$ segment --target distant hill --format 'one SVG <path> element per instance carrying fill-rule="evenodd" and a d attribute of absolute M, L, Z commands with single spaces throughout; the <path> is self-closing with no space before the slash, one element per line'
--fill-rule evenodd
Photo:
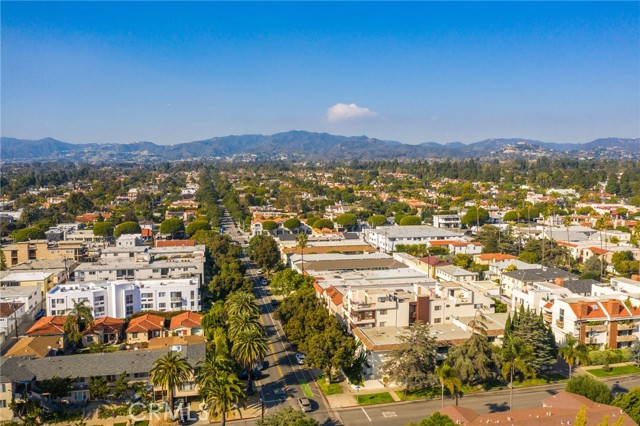
<path fill-rule="evenodd" d="M 517 157 L 534 158 L 538 156 L 573 155 L 585 157 L 640 158 L 640 139 L 605 138 L 582 144 L 555 143 L 524 139 L 489 139 L 469 144 L 454 142 L 444 144 L 429 142 L 413 145 L 362 136 L 351 137 L 302 131 L 290 131 L 271 135 L 233 135 L 172 145 L 158 145 L 151 142 L 141 142 L 122 144 L 72 144 L 49 138 L 38 140 L 24 140 L 6 137 L 1 138 L 0 155 L 1 161 L 80 161 L 93 162 L 126 161 L 142 162 L 147 161 L 169 161 L 195 159 L 230 158 L 258 161 L 276 159 L 311 160 L 315 161 L 393 159 L 458 158 L 495 158 L 500 159 Z"/>

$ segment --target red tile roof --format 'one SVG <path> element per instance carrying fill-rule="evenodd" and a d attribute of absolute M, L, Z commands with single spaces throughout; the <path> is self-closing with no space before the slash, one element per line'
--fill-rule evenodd
<path fill-rule="evenodd" d="M 131 319 L 130 323 L 126 330 L 127 333 L 136 332 L 145 332 L 155 330 L 162 330 L 164 326 L 165 319 L 163 317 L 151 314 L 145 314 L 141 316 Z"/>
<path fill-rule="evenodd" d="M 175 316 L 171 318 L 170 325 L 170 329 L 175 329 L 181 327 L 188 328 L 201 327 L 201 322 L 203 315 L 195 312 L 187 311 Z"/>
<path fill-rule="evenodd" d="M 489 261 L 497 261 L 510 260 L 517 259 L 517 257 L 513 255 L 508 254 L 496 253 L 485 253 L 477 255 L 480 260 Z"/>
<path fill-rule="evenodd" d="M 65 334 L 64 328 L 64 324 L 67 320 L 67 316 L 46 316 L 39 319 L 25 334 L 30 336 L 43 335 L 60 335 Z"/>
<path fill-rule="evenodd" d="M 193 240 L 158 240 L 160 241 L 156 241 L 156 247 L 191 247 L 195 246 L 195 241 Z"/>
<path fill-rule="evenodd" d="M 335 287 L 331 286 L 325 290 L 327 295 L 331 300 L 334 305 L 338 306 L 342 304 L 343 302 L 343 296 Z"/>
<path fill-rule="evenodd" d="M 124 320 L 110 317 L 101 317 L 103 318 L 96 319 L 92 327 L 85 330 L 82 334 L 105 333 L 120 333 L 124 325 Z"/>

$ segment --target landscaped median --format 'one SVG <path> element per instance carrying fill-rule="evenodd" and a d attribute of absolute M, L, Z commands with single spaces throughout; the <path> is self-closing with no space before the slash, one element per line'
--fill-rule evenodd
<path fill-rule="evenodd" d="M 594 368 L 584 369 L 584 371 L 596 377 L 609 377 L 622 375 L 633 374 L 640 374 L 640 367 L 632 365 L 623 365 L 617 366 L 610 367 L 610 371 L 606 371 L 602 368 Z"/>

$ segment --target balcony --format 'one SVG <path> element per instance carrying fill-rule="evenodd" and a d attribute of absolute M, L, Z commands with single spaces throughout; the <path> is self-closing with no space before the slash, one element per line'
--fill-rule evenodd
<path fill-rule="evenodd" d="M 600 332 L 607 331 L 608 327 L 606 324 L 598 325 L 591 325 L 587 324 L 586 329 L 587 332 Z"/>
<path fill-rule="evenodd" d="M 617 342 L 632 342 L 637 340 L 637 338 L 635 335 L 631 334 L 627 335 L 618 335 L 617 338 Z"/>
<path fill-rule="evenodd" d="M 351 307 L 352 311 L 358 311 L 375 310 L 377 305 L 373 304 L 351 302 Z"/>
<path fill-rule="evenodd" d="M 564 321 L 558 319 L 555 323 L 556 327 L 560 328 L 564 328 Z"/>
<path fill-rule="evenodd" d="M 630 324 L 626 324 L 618 323 L 618 330 L 633 330 L 639 325 L 635 323 Z"/>
<path fill-rule="evenodd" d="M 183 300 L 181 296 L 171 296 L 170 298 L 171 302 L 182 302 L 182 300 Z"/>
<path fill-rule="evenodd" d="M 355 325 L 360 324 L 374 324 L 376 320 L 374 315 L 359 315 L 352 312 L 350 316 L 350 322 Z"/>

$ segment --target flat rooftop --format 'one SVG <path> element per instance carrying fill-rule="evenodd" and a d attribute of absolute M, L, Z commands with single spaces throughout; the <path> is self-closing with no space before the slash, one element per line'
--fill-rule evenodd
<path fill-rule="evenodd" d="M 370 233 L 384 235 L 388 238 L 437 238 L 464 238 L 463 234 L 436 227 L 421 225 L 416 226 L 382 226 L 369 231 Z"/>

